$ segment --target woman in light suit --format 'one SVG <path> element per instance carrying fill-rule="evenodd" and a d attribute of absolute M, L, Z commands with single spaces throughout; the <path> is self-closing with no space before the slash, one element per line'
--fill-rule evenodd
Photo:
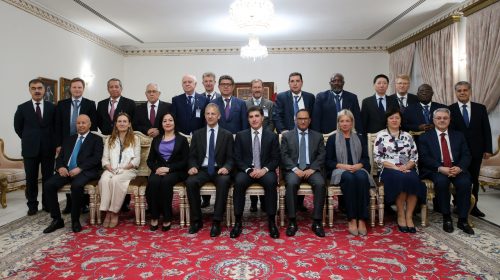
<path fill-rule="evenodd" d="M 138 167 L 140 163 L 140 142 L 139 137 L 135 136 L 131 125 L 131 119 L 129 115 L 123 112 L 117 115 L 116 122 L 111 135 L 105 142 L 102 160 L 102 164 L 104 171 L 99 181 L 98 185 L 101 198 L 100 211 L 107 211 L 103 224 L 104 227 L 115 227 L 118 223 L 118 214 L 125 198 L 130 181 L 136 177 Z"/>

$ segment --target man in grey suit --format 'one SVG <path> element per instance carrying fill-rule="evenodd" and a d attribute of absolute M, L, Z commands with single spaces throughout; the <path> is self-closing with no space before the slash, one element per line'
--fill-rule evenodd
<path fill-rule="evenodd" d="M 214 73 L 212 72 L 204 72 L 202 76 L 202 83 L 206 91 L 202 94 L 207 98 L 207 102 L 210 102 L 221 96 L 221 94 L 215 91 L 216 77 Z"/>
<path fill-rule="evenodd" d="M 257 106 L 263 109 L 264 115 L 264 120 L 263 127 L 272 131 L 274 131 L 274 125 L 272 121 L 273 102 L 263 97 L 263 81 L 260 79 L 253 79 L 251 82 L 251 88 L 252 98 L 245 101 L 247 109 L 253 106 Z"/>
<path fill-rule="evenodd" d="M 297 112 L 296 119 L 296 128 L 283 134 L 280 148 L 281 152 L 281 159 L 286 189 L 286 203 L 288 211 L 289 223 L 288 227 L 286 231 L 287 236 L 294 236 L 298 229 L 296 219 L 297 197 L 297 192 L 301 182 L 306 182 L 311 185 L 314 193 L 314 205 L 312 231 L 319 237 L 324 237 L 325 235 L 322 223 L 322 218 L 324 202 L 326 193 L 325 186 L 325 181 L 321 173 L 324 166 L 325 156 L 325 149 L 323 135 L 318 132 L 309 129 L 311 119 L 308 110 L 302 109 Z"/>

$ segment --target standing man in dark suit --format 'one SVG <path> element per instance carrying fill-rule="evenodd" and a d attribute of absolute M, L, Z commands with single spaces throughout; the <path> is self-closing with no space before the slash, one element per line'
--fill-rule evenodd
<path fill-rule="evenodd" d="M 337 114 L 343 109 L 347 109 L 351 111 L 355 118 L 355 128 L 358 133 L 362 133 L 363 129 L 359 104 L 356 94 L 343 90 L 345 82 L 343 74 L 336 73 L 331 76 L 330 85 L 331 89 L 317 94 L 314 107 L 314 111 L 312 115 L 312 129 L 325 134 L 329 133 L 336 130 L 336 124 Z"/>
<path fill-rule="evenodd" d="M 365 98 L 362 102 L 361 114 L 362 118 L 362 126 L 365 134 L 372 133 L 376 133 L 381 130 L 386 128 L 386 122 L 385 113 L 392 108 L 396 107 L 399 108 L 398 102 L 396 100 L 387 98 L 386 94 L 387 88 L 388 90 L 389 79 L 385 74 L 376 75 L 373 81 L 375 92 L 375 94 L 369 97 Z"/>
<path fill-rule="evenodd" d="M 233 167 L 233 135 L 228 131 L 218 125 L 218 121 L 221 116 L 217 105 L 213 103 L 209 103 L 205 109 L 205 118 L 207 126 L 194 132 L 190 147 L 188 178 L 185 182 L 187 189 L 187 194 L 190 206 L 191 224 L 189 231 L 190 235 L 196 233 L 203 227 L 202 218 L 200 194 L 200 189 L 206 182 L 212 182 L 216 187 L 216 193 L 213 222 L 210 232 L 211 237 L 219 236 L 221 232 L 220 224 L 223 219 L 223 215 L 226 208 L 228 194 L 231 183 L 230 173 Z"/>
<path fill-rule="evenodd" d="M 325 180 L 322 174 L 325 160 L 325 152 L 324 139 L 322 134 L 308 128 L 311 121 L 308 110 L 303 109 L 298 111 L 296 118 L 297 128 L 283 134 L 280 148 L 281 152 L 281 161 L 284 174 L 286 189 L 286 202 L 288 210 L 289 224 L 285 234 L 288 236 L 294 236 L 298 229 L 296 218 L 297 194 L 299 188 L 302 181 L 309 183 L 312 187 L 314 195 L 314 206 L 312 230 L 318 237 L 324 237 L 325 235 L 322 223 L 323 210 L 326 192 L 325 185 Z"/>
<path fill-rule="evenodd" d="M 76 233 L 81 231 L 82 228 L 79 220 L 85 186 L 89 181 L 98 179 L 101 168 L 101 160 L 103 152 L 103 143 L 102 138 L 90 132 L 91 122 L 89 116 L 82 114 L 77 117 L 77 133 L 66 138 L 63 142 L 61 150 L 56 161 L 56 168 L 57 172 L 48 180 L 44 190 L 47 194 L 47 198 L 50 208 L 51 217 L 54 221 L 42 232 L 49 233 L 65 226 L 60 212 L 57 191 L 66 184 L 71 184 L 72 207 L 71 209 L 72 231 Z"/>
<path fill-rule="evenodd" d="M 26 184 L 25 195 L 27 199 L 28 213 L 29 216 L 37 214 L 38 209 L 38 178 L 39 168 L 41 164 L 42 182 L 42 189 L 48 179 L 53 174 L 55 150 L 55 131 L 54 127 L 55 115 L 55 106 L 51 103 L 43 100 L 45 92 L 45 87 L 41 80 L 34 79 L 29 82 L 29 89 L 31 96 L 31 100 L 19 105 L 14 116 L 14 128 L 16 133 L 21 139 L 22 154 L 26 178 Z M 44 193 L 42 191 L 42 208 L 47 211 L 49 210 Z"/>
<path fill-rule="evenodd" d="M 432 118 L 434 111 L 439 108 L 446 108 L 446 106 L 442 104 L 436 102 L 432 102 L 432 98 L 434 93 L 432 87 L 427 84 L 423 84 L 418 87 L 417 94 L 418 103 L 414 104 L 410 104 L 405 110 L 403 114 L 403 130 L 408 131 L 412 131 L 416 132 L 421 131 L 426 131 L 434 129 L 434 126 Z"/>
<path fill-rule="evenodd" d="M 468 234 L 474 234 L 473 229 L 469 225 L 467 221 L 470 206 L 471 186 L 471 177 L 467 170 L 471 160 L 471 156 L 464 135 L 460 132 L 449 129 L 450 119 L 450 111 L 446 108 L 437 108 L 433 114 L 433 121 L 436 129 L 429 130 L 419 137 L 419 151 L 420 175 L 424 178 L 430 178 L 433 182 L 436 193 L 436 197 L 439 202 L 440 210 L 443 216 L 443 230 L 450 233 L 454 231 L 450 209 L 450 198 L 449 186 L 452 182 L 456 189 L 455 201 L 458 209 L 458 218 L 457 227 Z"/>
<path fill-rule="evenodd" d="M 222 116 L 219 121 L 219 125 L 223 128 L 229 131 L 233 134 L 248 128 L 247 113 L 247 108 L 244 101 L 232 95 L 234 88 L 234 81 L 232 77 L 228 75 L 224 75 L 219 78 L 219 89 L 221 93 L 221 97 L 216 98 L 212 103 L 214 103 L 219 106 L 219 110 Z"/>
<path fill-rule="evenodd" d="M 68 137 L 77 133 L 76 123 L 77 117 L 81 114 L 85 114 L 91 118 L 91 126 L 90 130 L 97 131 L 96 120 L 97 116 L 96 111 L 96 105 L 94 101 L 83 97 L 85 86 L 85 82 L 80 78 L 75 78 L 70 81 L 70 90 L 71 98 L 69 98 L 59 101 L 56 107 L 55 125 L 56 141 L 56 153 L 59 154 L 63 141 Z M 71 196 L 68 192 L 66 195 L 66 206 L 62 214 L 70 214 L 72 206 Z M 88 210 L 84 202 L 84 207 L 83 211 L 87 212 Z"/>
<path fill-rule="evenodd" d="M 145 94 L 147 99 L 147 103 L 137 106 L 133 122 L 133 126 L 134 130 L 140 131 L 144 134 L 154 138 L 160 133 L 158 129 L 160 121 L 160 116 L 163 116 L 166 112 L 170 112 L 171 108 L 171 104 L 170 103 L 159 100 L 161 93 L 158 83 L 149 83 L 146 88 Z"/>
<path fill-rule="evenodd" d="M 120 80 L 116 78 L 111 78 L 107 83 L 107 87 L 110 97 L 100 101 L 97 106 L 97 125 L 103 135 L 110 135 L 113 129 L 115 119 L 120 112 L 125 112 L 130 116 L 132 120 L 134 119 L 136 106 L 134 101 L 125 97 L 121 96 L 122 90 L 122 84 Z"/>
<path fill-rule="evenodd" d="M 206 91 L 202 94 L 207 98 L 207 102 L 210 102 L 221 96 L 221 94 L 215 91 L 216 77 L 214 73 L 210 72 L 204 72 L 202 76 L 202 83 Z"/>
<path fill-rule="evenodd" d="M 185 92 L 172 98 L 172 112 L 176 120 L 176 127 L 178 131 L 186 135 L 189 135 L 196 130 L 202 128 L 204 125 L 204 110 L 207 103 L 207 98 L 203 95 L 195 92 L 197 82 L 195 76 L 187 74 L 182 77 L 182 87 Z"/>
<path fill-rule="evenodd" d="M 273 109 L 272 119 L 277 132 L 280 134 L 288 130 L 294 129 L 295 125 L 295 116 L 299 109 L 307 109 L 311 115 L 314 109 L 315 97 L 312 93 L 302 91 L 303 81 L 301 73 L 297 72 L 294 72 L 289 75 L 288 83 L 290 90 L 278 94 Z"/>
<path fill-rule="evenodd" d="M 471 83 L 464 81 L 460 81 L 455 86 L 455 92 L 458 102 L 450 105 L 451 117 L 451 128 L 462 132 L 465 136 L 472 158 L 471 162 L 468 169 L 473 183 L 472 193 L 476 199 L 476 204 L 470 214 L 477 217 L 485 217 L 484 213 L 478 209 L 477 205 L 478 199 L 479 184 L 478 180 L 482 159 L 488 159 L 492 154 L 492 142 L 491 129 L 486 107 L 480 103 L 471 102 Z"/>
<path fill-rule="evenodd" d="M 279 238 L 279 231 L 275 223 L 275 219 L 277 208 L 277 175 L 275 170 L 279 166 L 280 156 L 280 150 L 278 136 L 269 130 L 262 127 L 264 117 L 262 108 L 254 106 L 248 109 L 248 120 L 251 128 L 237 133 L 234 145 L 233 158 L 237 168 L 234 187 L 233 196 L 235 220 L 235 225 L 230 233 L 230 238 L 236 238 L 242 233 L 242 217 L 244 209 L 246 193 L 247 188 L 253 183 L 258 183 L 264 188 L 265 194 L 265 202 L 268 219 L 269 230 L 271 238 Z"/>
<path fill-rule="evenodd" d="M 396 93 L 393 94 L 387 97 L 389 99 L 393 99 L 398 102 L 401 113 L 404 113 L 405 109 L 410 105 L 418 103 L 418 99 L 416 95 L 408 92 L 410 85 L 410 79 L 408 75 L 401 74 L 396 76 Z"/>

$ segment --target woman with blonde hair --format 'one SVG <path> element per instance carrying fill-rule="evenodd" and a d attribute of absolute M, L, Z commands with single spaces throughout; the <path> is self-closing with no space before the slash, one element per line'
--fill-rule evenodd
<path fill-rule="evenodd" d="M 102 163 L 104 171 L 99 181 L 98 186 L 101 197 L 100 211 L 107 211 L 103 226 L 113 228 L 118 224 L 118 214 L 127 193 L 128 186 L 131 180 L 135 178 L 137 174 L 137 169 L 140 163 L 140 142 L 139 137 L 135 136 L 132 128 L 130 115 L 123 112 L 118 114 L 112 133 L 105 141 Z"/>

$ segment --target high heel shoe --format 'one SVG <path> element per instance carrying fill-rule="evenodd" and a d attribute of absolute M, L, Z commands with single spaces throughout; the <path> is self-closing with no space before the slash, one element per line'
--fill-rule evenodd
<path fill-rule="evenodd" d="M 156 221 L 156 225 L 153 225 L 153 221 L 151 221 L 150 227 L 150 231 L 156 231 L 158 229 L 159 225 L 158 226 L 158 221 Z"/>
<path fill-rule="evenodd" d="M 110 222 L 109 224 L 109 228 L 113 228 L 117 226 L 118 224 L 119 217 L 118 213 L 113 213 L 113 217 L 112 217 Z"/>
<path fill-rule="evenodd" d="M 407 233 L 409 232 L 409 228 L 406 226 L 402 226 L 398 225 L 398 230 L 403 233 Z"/>
<path fill-rule="evenodd" d="M 413 234 L 417 232 L 416 229 L 416 227 L 408 227 L 408 232 Z"/>
<path fill-rule="evenodd" d="M 170 222 L 168 225 L 163 224 L 162 227 L 162 231 L 165 231 L 163 232 L 170 230 L 171 226 Z"/>

